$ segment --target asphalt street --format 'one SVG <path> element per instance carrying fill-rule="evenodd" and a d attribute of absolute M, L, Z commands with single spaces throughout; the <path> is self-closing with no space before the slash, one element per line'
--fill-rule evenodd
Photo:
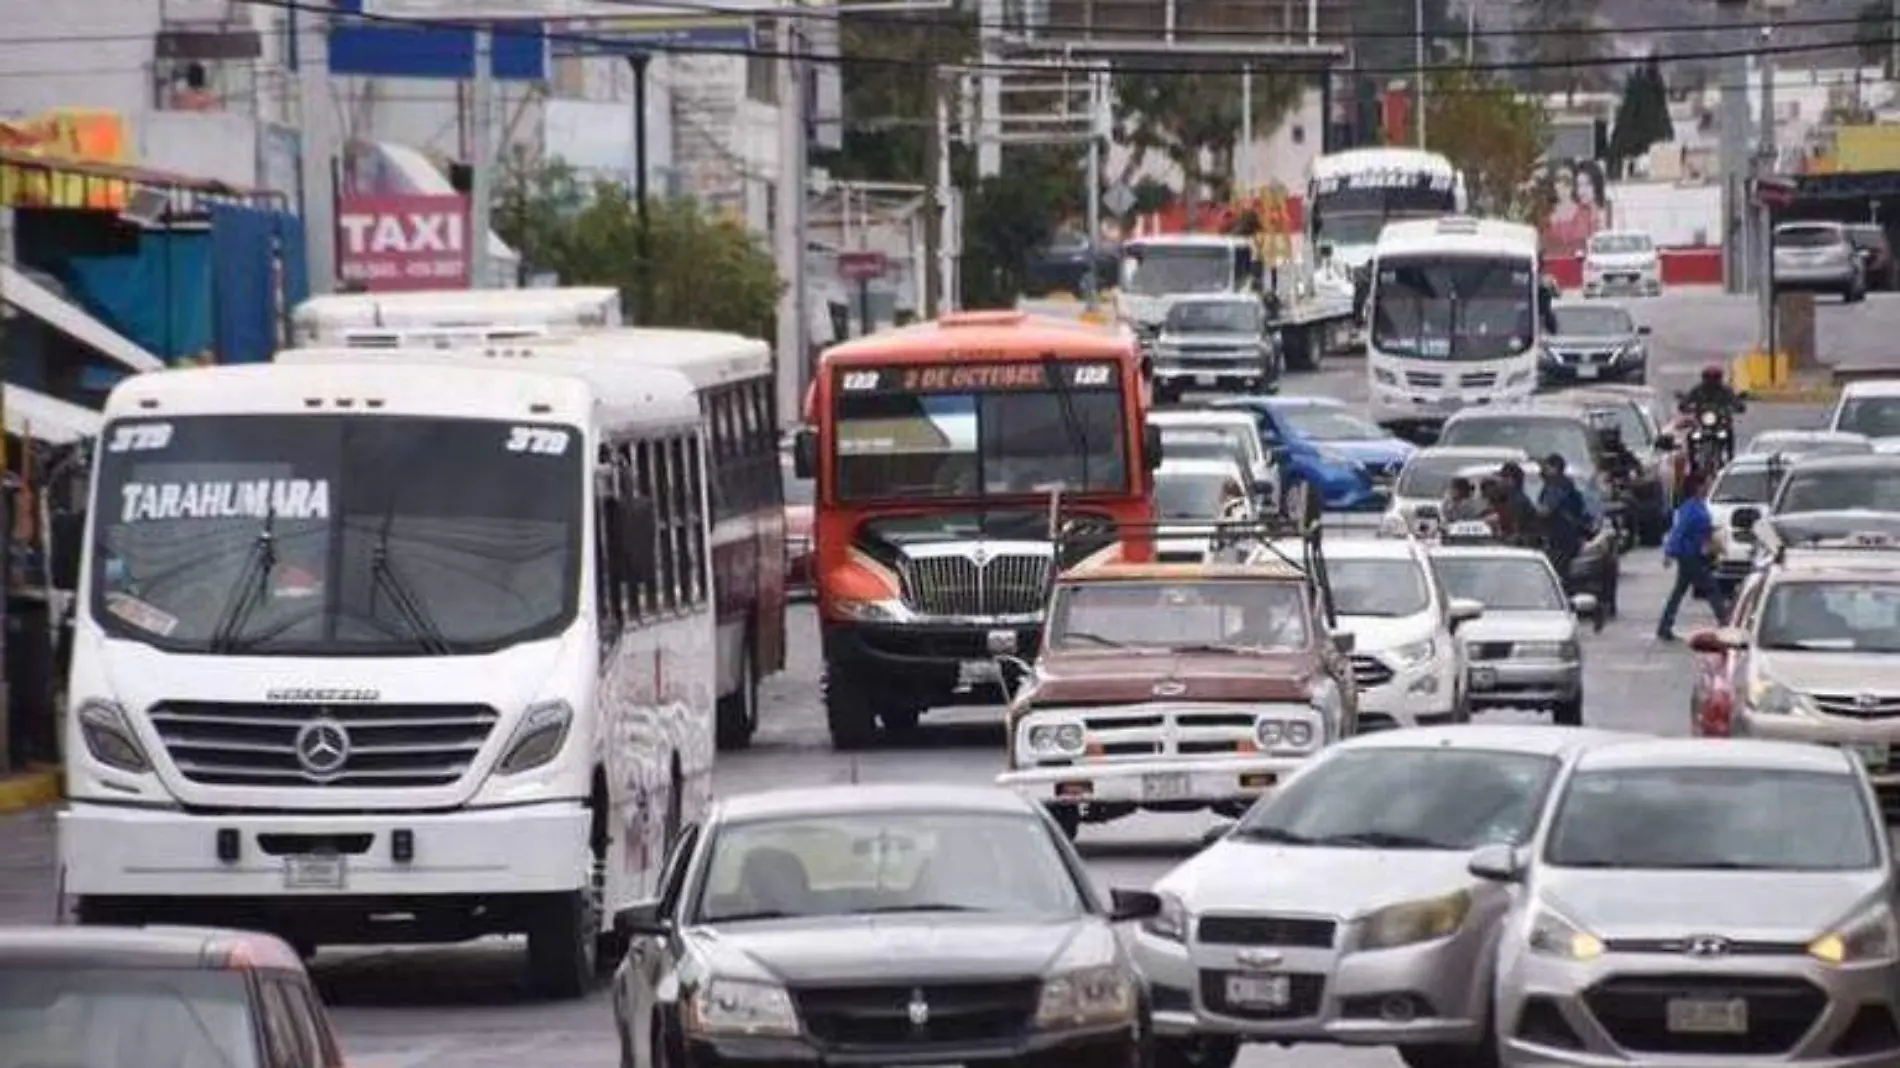
<path fill-rule="evenodd" d="M 516 990 L 519 947 L 500 940 L 450 949 L 325 951 L 314 965 L 324 994 L 333 1009 L 352 1068 L 606 1068 L 617 1063 L 609 1003 L 603 993 L 570 1004 L 524 1001 Z M 726 794 L 801 784 L 917 781 L 987 783 L 999 769 L 1002 738 L 995 712 L 982 710 L 930 715 L 914 741 L 853 755 L 831 751 L 819 707 L 816 626 L 809 609 L 798 608 L 792 623 L 793 670 L 766 682 L 761 734 L 750 752 L 720 757 L 717 787 Z M 1664 734 L 1686 733 L 1689 655 L 1681 645 L 1660 646 L 1651 637 L 1668 578 L 1655 550 L 1641 550 L 1624 559 L 1623 618 L 1587 641 L 1586 722 L 1603 727 Z M 1652 382 L 1664 396 L 1691 383 L 1701 366 L 1739 352 L 1753 339 L 1753 303 L 1712 292 L 1683 292 L 1632 304 L 1636 317 L 1654 327 Z M 1103 886 L 1144 887 L 1187 854 L 1209 821 L 1200 817 L 1139 815 L 1082 830 L 1081 847 Z M 0 923 L 46 922 L 57 913 L 50 812 L 0 819 Z M 1856 308 L 1825 301 L 1819 312 L 1821 352 L 1860 359 L 1887 355 L 1900 331 L 1900 299 L 1877 296 Z M 1249 1048 L 1240 1063 L 1291 1068 L 1395 1068 L 1401 1063 L 1392 1052 L 1306 1046 L 1287 1050 Z M 1287 392 L 1364 399 L 1363 365 L 1345 356 L 1287 382 Z M 1816 424 L 1817 406 L 1757 406 L 1744 419 L 1743 432 Z M 1707 619 L 1706 608 L 1692 601 L 1678 626 L 1692 627 Z M 1507 711 L 1484 718 L 1517 718 Z"/>

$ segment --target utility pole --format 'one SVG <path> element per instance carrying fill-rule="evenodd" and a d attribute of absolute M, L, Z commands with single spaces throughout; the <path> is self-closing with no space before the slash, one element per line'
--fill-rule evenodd
<path fill-rule="evenodd" d="M 297 79 L 298 95 L 300 216 L 303 221 L 308 282 L 312 296 L 334 293 L 336 280 L 336 255 L 335 188 L 331 161 L 336 154 L 327 53 L 329 20 L 326 14 L 307 12 L 298 20 Z"/>
<path fill-rule="evenodd" d="M 1000 175 L 1002 143 L 997 136 L 1000 132 L 1002 99 L 1000 68 L 1004 60 L 998 46 L 1003 29 L 1003 0 L 978 0 L 979 38 L 981 45 L 981 59 L 984 69 L 977 79 L 978 93 L 977 107 L 979 136 L 976 145 L 977 173 L 979 180 Z"/>
<path fill-rule="evenodd" d="M 1416 97 L 1415 104 L 1418 148 L 1424 150 L 1427 146 L 1426 140 L 1427 134 L 1426 40 L 1424 6 L 1424 0 L 1414 0 L 1415 26 L 1415 75 Z"/>
<path fill-rule="evenodd" d="M 808 244 L 803 225 L 807 195 L 805 87 L 799 19 L 783 16 L 776 21 L 776 41 L 781 55 L 777 64 L 777 93 L 779 104 L 778 163 L 774 194 L 774 239 L 783 288 L 777 314 L 778 394 L 780 421 L 789 425 L 799 422 L 809 370 L 811 340 L 807 270 Z"/>
<path fill-rule="evenodd" d="M 1744 293 L 1749 264 L 1747 249 L 1747 189 L 1749 128 L 1751 121 L 1747 89 L 1748 60 L 1743 36 L 1751 31 L 1737 24 L 1746 8 L 1741 4 L 1723 4 L 1718 8 L 1726 17 L 1726 32 L 1718 32 L 1717 38 L 1736 54 L 1721 63 L 1721 109 L 1719 123 L 1719 159 L 1723 182 L 1723 208 L 1724 230 L 1722 236 L 1725 291 L 1730 294 Z"/>
<path fill-rule="evenodd" d="M 492 283 L 490 267 L 490 223 L 493 195 L 495 152 L 494 127 L 494 69 L 492 28 L 484 23 L 474 32 L 471 134 L 470 138 L 471 172 L 469 240 L 471 244 L 470 288 L 484 288 Z"/>
<path fill-rule="evenodd" d="M 1089 70 L 1087 179 L 1086 200 L 1088 238 L 1087 242 L 1088 258 L 1084 278 L 1087 310 L 1094 311 L 1099 308 L 1099 287 L 1096 268 L 1101 227 L 1101 170 L 1104 138 L 1101 118 L 1106 107 L 1104 79 L 1099 71 Z"/>
<path fill-rule="evenodd" d="M 941 259 L 944 249 L 943 230 L 948 208 L 948 184 L 942 173 L 947 170 L 950 127 L 949 108 L 943 85 L 944 73 L 934 65 L 926 74 L 927 110 L 934 120 L 934 132 L 926 140 L 925 168 L 930 189 L 926 200 L 925 251 L 925 319 L 936 319 L 943 311 L 944 266 Z"/>
<path fill-rule="evenodd" d="M 1252 182 L 1251 152 L 1253 145 L 1253 81 L 1251 63 L 1242 66 L 1241 79 L 1241 133 L 1236 180 L 1240 191 L 1243 196 L 1251 192 Z"/>
<path fill-rule="evenodd" d="M 636 52 L 627 56 L 633 79 L 633 184 L 636 213 L 636 250 L 638 258 L 638 308 L 634 322 L 638 325 L 648 325 L 652 319 L 654 281 L 651 254 L 651 222 L 649 204 L 647 95 L 650 53 Z"/>
<path fill-rule="evenodd" d="M 1755 260 L 1755 282 L 1758 297 L 1760 342 L 1756 351 L 1772 353 L 1778 349 L 1775 333 L 1775 299 L 1772 278 L 1772 212 L 1768 199 L 1758 195 Z M 1764 52 L 1760 57 L 1760 130 L 1755 172 L 1757 180 L 1775 173 L 1777 154 L 1775 107 L 1775 68 L 1771 56 Z"/>

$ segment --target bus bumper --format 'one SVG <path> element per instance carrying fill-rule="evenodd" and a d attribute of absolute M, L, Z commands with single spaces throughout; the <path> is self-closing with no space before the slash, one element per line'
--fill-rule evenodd
<path fill-rule="evenodd" d="M 999 655 L 1032 660 L 1040 647 L 1041 623 L 904 624 L 827 621 L 821 625 L 826 671 L 850 677 L 854 684 L 892 703 L 925 707 L 956 705 L 992 705 L 1006 703 L 1015 680 L 1005 678 Z"/>

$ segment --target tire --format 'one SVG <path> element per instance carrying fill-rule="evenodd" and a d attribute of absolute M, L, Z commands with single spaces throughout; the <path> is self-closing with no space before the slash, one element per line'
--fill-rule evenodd
<path fill-rule="evenodd" d="M 592 987 L 598 973 L 597 939 L 600 932 L 599 904 L 591 890 L 583 890 L 539 896 L 531 906 L 528 927 L 528 980 L 532 993 L 545 998 L 570 1000 L 584 996 Z"/>
<path fill-rule="evenodd" d="M 1157 1036 L 1154 1040 L 1153 1064 L 1158 1068 L 1230 1068 L 1238 1058 L 1240 1047 L 1238 1040 L 1223 1036 L 1199 1036 L 1192 1038 L 1166 1037 Z"/>
<path fill-rule="evenodd" d="M 1574 700 L 1560 703 L 1553 707 L 1552 712 L 1553 721 L 1556 725 L 1579 727 L 1583 726 L 1583 695 L 1580 691 Z"/>
<path fill-rule="evenodd" d="M 742 641 L 738 691 L 717 701 L 716 724 L 717 748 L 722 751 L 738 750 L 749 747 L 758 725 L 758 692 L 759 688 L 753 643 L 749 634 Z"/>
<path fill-rule="evenodd" d="M 875 740 L 876 717 L 862 688 L 837 670 L 828 668 L 822 682 L 827 724 L 835 750 L 851 751 L 865 748 Z"/>

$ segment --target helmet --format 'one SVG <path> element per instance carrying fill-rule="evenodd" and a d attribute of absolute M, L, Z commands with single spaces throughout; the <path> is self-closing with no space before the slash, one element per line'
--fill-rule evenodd
<path fill-rule="evenodd" d="M 1713 363 L 1704 367 L 1701 373 L 1702 382 L 1712 385 L 1719 384 L 1724 380 L 1724 369 L 1720 366 Z"/>

